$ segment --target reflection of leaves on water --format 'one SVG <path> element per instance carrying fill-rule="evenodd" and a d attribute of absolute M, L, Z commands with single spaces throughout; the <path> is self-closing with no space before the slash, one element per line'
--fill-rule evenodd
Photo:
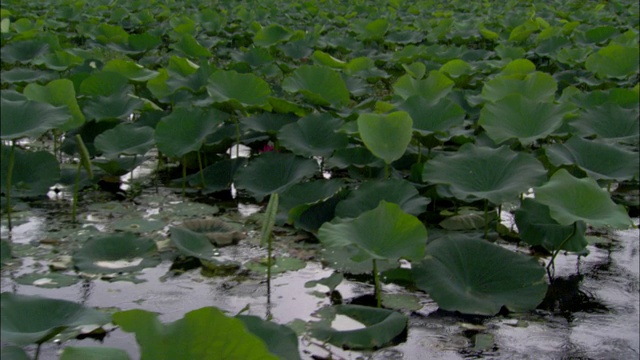
<path fill-rule="evenodd" d="M 555 278 L 548 288 L 545 298 L 537 308 L 559 313 L 569 321 L 573 319 L 573 313 L 581 312 L 590 313 L 604 313 L 610 310 L 593 295 L 586 291 L 580 289 L 581 283 L 585 275 L 572 275 L 568 277 L 561 277 Z"/>

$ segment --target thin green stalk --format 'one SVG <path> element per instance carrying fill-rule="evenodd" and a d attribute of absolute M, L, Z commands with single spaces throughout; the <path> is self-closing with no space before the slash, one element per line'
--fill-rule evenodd
<path fill-rule="evenodd" d="M 80 176 L 82 167 L 81 161 L 78 165 L 75 182 L 73 195 L 72 208 L 72 223 L 76 223 L 77 204 L 78 200 L 79 184 L 80 180 Z"/>
<path fill-rule="evenodd" d="M 379 276 L 376 259 L 372 259 L 373 265 L 373 273 L 374 279 L 375 295 L 377 303 L 377 307 L 381 309 L 381 288 Z"/>
<path fill-rule="evenodd" d="M 279 199 L 278 193 L 273 193 L 270 197 L 266 210 L 261 230 L 261 246 L 267 246 L 268 255 L 267 260 L 267 304 L 270 304 L 271 294 L 271 279 L 272 257 L 272 233 L 275 222 L 278 207 Z"/>
<path fill-rule="evenodd" d="M 6 198 L 7 212 L 8 228 L 10 233 L 12 229 L 12 219 L 11 215 L 12 211 L 11 198 L 11 189 L 12 183 L 11 185 L 12 176 L 15 160 L 15 143 L 12 139 L 11 144 L 11 149 L 10 151 L 6 185 Z"/>
<path fill-rule="evenodd" d="M 185 198 L 186 198 L 186 155 L 184 155 L 182 161 L 182 197 Z"/>
<path fill-rule="evenodd" d="M 240 136 L 240 124 L 239 120 L 236 115 L 236 117 L 234 117 L 234 119 L 236 127 L 236 157 L 239 157 Z"/>
<path fill-rule="evenodd" d="M 202 189 L 204 190 L 205 186 L 205 180 L 203 170 L 203 166 L 201 156 L 201 152 L 199 149 L 197 152 L 197 156 L 200 174 L 201 182 Z"/>
<path fill-rule="evenodd" d="M 550 272 L 550 268 L 556 266 L 554 265 L 555 259 L 562 249 L 565 244 L 576 234 L 577 230 L 577 221 L 572 224 L 574 225 L 572 231 L 562 242 L 558 247 L 552 254 L 552 258 L 547 266 L 547 272 L 550 278 L 551 278 Z"/>
<path fill-rule="evenodd" d="M 384 179 L 388 179 L 389 177 L 389 164 L 385 163 L 384 172 Z"/>
<path fill-rule="evenodd" d="M 486 198 L 484 201 L 484 223 L 485 221 L 484 228 L 484 238 L 487 239 L 488 237 L 488 221 L 489 223 L 488 216 L 488 201 Z"/>

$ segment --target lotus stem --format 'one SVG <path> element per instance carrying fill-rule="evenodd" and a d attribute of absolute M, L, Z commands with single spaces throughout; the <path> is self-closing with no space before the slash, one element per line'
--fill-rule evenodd
<path fill-rule="evenodd" d="M 489 223 L 488 216 L 488 201 L 486 198 L 484 201 L 484 238 L 487 239 L 488 237 L 488 221 Z"/>
<path fill-rule="evenodd" d="M 74 187 L 72 206 L 72 222 L 74 223 L 78 222 L 76 221 L 77 205 L 78 199 L 79 185 L 82 165 L 81 161 L 78 165 Z"/>
<path fill-rule="evenodd" d="M 372 260 L 373 265 L 374 287 L 375 295 L 378 309 L 379 308 L 381 308 L 381 288 L 379 276 L 376 259 Z"/>
<path fill-rule="evenodd" d="M 11 184 L 13 169 L 15 161 L 15 141 L 11 140 L 11 148 L 9 158 L 9 162 L 7 174 L 6 189 L 6 198 L 8 227 L 9 232 L 13 231 L 12 230 L 12 219 L 11 214 L 12 210 L 11 199 L 11 188 L 12 184 Z"/>
<path fill-rule="evenodd" d="M 199 149 L 197 152 L 197 156 L 200 174 L 202 190 L 203 189 L 205 188 L 205 180 L 203 170 L 203 166 L 201 156 L 201 152 Z"/>
<path fill-rule="evenodd" d="M 384 170 L 384 179 L 388 179 L 389 177 L 389 164 L 385 163 Z"/>
<path fill-rule="evenodd" d="M 186 198 L 186 155 L 183 155 L 182 164 L 182 195 L 183 199 Z"/>
<path fill-rule="evenodd" d="M 552 256 L 550 261 L 546 268 L 551 281 L 550 269 L 551 267 L 555 267 L 554 264 L 555 259 L 562 249 L 562 248 L 577 232 L 577 221 L 573 223 L 573 227 L 572 231 L 560 244 L 556 250 L 552 252 Z"/>
<path fill-rule="evenodd" d="M 272 232 L 277 212 L 279 199 L 278 193 L 273 193 L 270 197 L 265 213 L 265 217 L 263 221 L 261 232 L 261 244 L 262 246 L 266 245 L 268 254 L 267 259 L 267 305 L 269 305 L 271 296 L 271 278 L 272 256 Z"/>

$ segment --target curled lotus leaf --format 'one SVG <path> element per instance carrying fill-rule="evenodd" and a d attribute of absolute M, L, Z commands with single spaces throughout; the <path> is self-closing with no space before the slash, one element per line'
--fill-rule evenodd
<path fill-rule="evenodd" d="M 155 242 L 150 239 L 140 237 L 132 233 L 121 233 L 113 235 L 107 235 L 89 239 L 80 249 L 73 254 L 73 261 L 76 268 L 81 271 L 92 273 L 113 273 L 132 272 L 140 270 L 147 267 L 153 267 L 160 263 Z"/>

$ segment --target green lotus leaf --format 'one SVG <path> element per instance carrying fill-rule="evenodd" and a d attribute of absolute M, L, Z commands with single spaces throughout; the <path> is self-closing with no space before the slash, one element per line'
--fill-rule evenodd
<path fill-rule="evenodd" d="M 555 98 L 555 93 L 557 89 L 557 82 L 551 75 L 541 72 L 535 72 L 524 75 L 520 74 L 504 75 L 498 76 L 493 79 L 488 81 L 484 86 L 480 97 L 491 102 L 496 102 L 511 94 L 519 94 L 526 98 L 532 102 L 552 102 Z"/>
<path fill-rule="evenodd" d="M 144 82 L 156 77 L 158 74 L 158 72 L 146 69 L 142 66 L 132 61 L 125 60 L 121 59 L 115 59 L 110 61 L 105 64 L 102 70 L 105 71 L 119 74 L 130 80 L 135 81 Z"/>
<path fill-rule="evenodd" d="M 95 138 L 94 143 L 97 150 L 101 152 L 103 156 L 109 159 L 117 158 L 120 155 L 145 155 L 151 148 L 155 146 L 154 137 L 154 129 L 147 126 L 139 126 L 129 123 L 121 123 L 115 127 L 100 134 Z"/>
<path fill-rule="evenodd" d="M 530 188 L 541 184 L 546 178 L 546 172 L 541 163 L 529 154 L 514 152 L 505 146 L 495 149 L 475 145 L 468 143 L 462 146 L 454 155 L 440 155 L 429 161 L 424 167 L 423 178 L 427 182 L 447 185 L 453 196 L 464 201 L 474 201 L 480 199 L 486 199 L 495 204 L 500 204 L 513 200 Z"/>
<path fill-rule="evenodd" d="M 410 294 L 388 294 L 384 293 L 386 294 L 381 294 L 382 304 L 385 308 L 398 310 L 403 311 L 401 310 L 419 311 L 423 306 L 420 301 L 422 301 L 417 296 Z"/>
<path fill-rule="evenodd" d="M 318 172 L 318 167 L 314 160 L 302 158 L 291 154 L 272 152 L 266 152 L 251 160 L 246 167 L 238 170 L 235 177 L 235 184 L 237 188 L 244 189 L 248 191 L 256 200 L 260 201 L 266 196 L 274 192 L 280 193 L 293 184 Z"/>
<path fill-rule="evenodd" d="M 272 45 L 276 44 L 280 42 L 287 41 L 292 35 L 292 31 L 280 25 L 274 23 L 266 27 L 260 29 L 255 35 L 253 39 L 254 44 L 258 46 L 268 47 Z"/>
<path fill-rule="evenodd" d="M 337 287 L 344 279 L 344 274 L 337 272 L 333 272 L 330 276 L 317 280 L 307 281 L 304 285 L 305 288 L 312 288 L 318 285 L 323 285 L 329 288 L 329 292 L 333 292 Z"/>
<path fill-rule="evenodd" d="M 357 262 L 374 259 L 396 260 L 403 258 L 414 260 L 422 259 L 424 252 L 424 247 L 427 237 L 427 232 L 423 224 L 415 217 L 406 213 L 398 205 L 382 200 L 375 209 L 364 212 L 354 219 L 337 219 L 330 223 L 326 223 L 319 228 L 318 239 L 327 247 L 342 247 L 350 245 L 357 245 L 359 252 L 351 259 Z"/>
<path fill-rule="evenodd" d="M 15 346 L 2 346 L 0 353 L 0 358 L 4 359 L 17 360 L 30 360 L 30 358 L 25 351 L 21 347 Z"/>
<path fill-rule="evenodd" d="M 364 212 L 376 208 L 379 204 L 381 200 L 399 205 L 402 210 L 407 213 L 412 215 L 417 216 L 426 211 L 426 207 L 430 200 L 420 196 L 416 188 L 407 181 L 399 179 L 389 179 L 382 181 L 369 181 L 362 184 L 356 189 L 351 192 L 347 198 L 339 203 L 336 208 L 336 216 L 343 218 L 353 218 L 358 216 Z"/>
<path fill-rule="evenodd" d="M 399 78 L 393 86 L 394 92 L 403 99 L 405 100 L 412 96 L 416 95 L 421 96 L 430 101 L 435 103 L 450 93 L 455 83 L 440 71 L 431 71 L 426 79 L 416 79 L 409 75 L 404 75 Z"/>
<path fill-rule="evenodd" d="M 53 299 L 36 296 L 21 295 L 5 292 L 0 295 L 1 320 L 0 329 L 3 342 L 22 346 L 35 343 L 40 344 L 45 342 L 67 329 L 87 325 L 104 325 L 110 321 L 110 317 L 106 314 L 80 304 L 64 300 Z"/>
<path fill-rule="evenodd" d="M 325 161 L 325 166 L 328 168 L 336 168 L 343 169 L 351 166 L 360 167 L 370 166 L 373 167 L 380 167 L 384 165 L 384 162 L 379 158 L 374 155 L 365 147 L 349 147 L 351 148 L 340 149 L 336 150 L 330 158 Z"/>
<path fill-rule="evenodd" d="M 555 104 L 551 102 L 542 102 L 532 101 L 519 94 L 513 94 L 505 97 L 494 103 L 487 103 L 481 111 L 478 123 L 486 130 L 489 137 L 498 144 L 502 143 L 510 139 L 516 138 L 522 145 L 526 146 L 551 134 L 562 126 L 564 116 L 572 109 L 568 106 Z"/>
<path fill-rule="evenodd" d="M 192 256 L 204 261 L 207 262 L 219 265 L 239 265 L 234 261 L 230 261 L 220 256 L 218 249 L 214 246 L 205 233 L 196 232 L 183 227 L 172 227 L 170 231 L 171 237 L 171 241 L 182 254 L 188 256 Z"/>
<path fill-rule="evenodd" d="M 269 85 L 263 80 L 252 74 L 240 74 L 234 71 L 217 70 L 209 79 L 207 90 L 210 96 L 217 102 L 234 102 L 239 104 L 243 107 L 257 106 L 262 107 L 268 104 L 268 99 L 271 92 Z"/>
<path fill-rule="evenodd" d="M 549 207 L 538 202 L 532 199 L 524 199 L 521 206 L 515 213 L 515 220 L 522 240 L 531 245 L 539 245 L 550 251 L 562 250 L 576 252 L 582 251 L 588 244 L 585 238 L 586 224 L 582 221 L 578 221 L 574 230 L 574 225 L 561 225 L 551 217 Z"/>
<path fill-rule="evenodd" d="M 372 153 L 389 164 L 398 159 L 403 155 L 411 139 L 413 121 L 409 114 L 403 111 L 398 111 L 387 114 L 361 114 L 357 120 L 358 130 L 365 145 Z"/>
<path fill-rule="evenodd" d="M 319 203 L 327 200 L 335 195 L 343 188 L 344 184 L 342 180 L 335 179 L 327 180 L 324 179 L 305 182 L 292 185 L 280 194 L 279 208 L 280 214 L 280 220 L 286 221 L 289 211 L 294 208 L 301 205 L 310 205 Z M 284 215 L 284 219 L 282 219 L 282 215 Z"/>
<path fill-rule="evenodd" d="M 616 228 L 624 229 L 634 226 L 625 209 L 622 205 L 616 205 L 611 199 L 609 193 L 599 187 L 596 181 L 590 178 L 577 179 L 564 169 L 559 169 L 547 183 L 534 189 L 536 201 L 549 207 L 551 217 L 562 225 L 570 225 L 577 221 L 583 221 L 590 225 L 597 227 L 603 227 L 610 226 Z"/>
<path fill-rule="evenodd" d="M 19 148 L 15 148 L 14 159 L 14 164 L 11 182 L 12 188 L 12 195 L 20 197 L 29 197 L 46 195 L 50 187 L 54 186 L 60 178 L 60 166 L 55 156 L 46 151 L 36 151 L 38 152 L 25 151 Z M 2 145 L 2 160 L 0 165 L 1 173 L 1 188 L 3 192 L 6 191 L 6 184 L 8 174 L 9 160 L 11 150 L 10 147 Z"/>
<path fill-rule="evenodd" d="M 346 67 L 347 63 L 332 56 L 331 55 L 320 50 L 315 50 L 310 58 L 317 64 L 333 68 L 339 69 L 343 69 Z"/>
<path fill-rule="evenodd" d="M 192 151 L 196 151 L 200 149 L 204 140 L 208 135 L 212 134 L 223 120 L 215 110 L 205 110 L 194 107 L 189 108 L 183 107 L 178 107 L 173 110 L 171 114 L 165 117 L 157 124 L 155 132 L 155 139 L 158 149 L 167 155 L 179 157 L 184 155 Z"/>
<path fill-rule="evenodd" d="M 336 305 L 320 309 L 317 313 L 323 320 L 310 323 L 310 333 L 313 337 L 325 342 L 347 349 L 374 350 L 391 344 L 393 339 L 400 334 L 406 329 L 408 322 L 407 316 L 401 313 L 394 311 L 385 309 L 368 307 L 359 305 Z M 346 316 L 361 323 L 366 327 L 359 329 L 342 331 L 332 328 L 331 323 L 338 315 Z"/>
<path fill-rule="evenodd" d="M 639 56 L 638 45 L 632 46 L 625 46 L 611 42 L 609 45 L 600 49 L 599 51 L 588 56 L 585 63 L 586 69 L 594 73 L 599 77 L 603 78 L 610 77 L 614 77 L 621 78 L 632 75 L 638 72 L 640 60 Z"/>
<path fill-rule="evenodd" d="M 334 247 L 328 248 L 324 247 L 321 251 L 322 261 L 332 268 L 343 273 L 356 274 L 364 274 L 371 275 L 373 270 L 373 265 L 372 261 L 358 261 L 352 260 L 360 251 L 357 245 L 350 245 L 343 247 Z M 397 260 L 392 260 L 390 261 L 377 259 L 376 263 L 377 271 L 382 272 L 386 270 L 399 268 Z"/>
<path fill-rule="evenodd" d="M 113 320 L 123 331 L 135 333 L 137 342 L 140 347 L 142 360 L 205 359 L 212 359 L 276 360 L 276 356 L 270 354 L 264 342 L 246 329 L 241 320 L 227 316 L 221 311 L 214 307 L 204 307 L 186 313 L 184 317 L 174 322 L 165 324 L 159 321 L 157 314 L 138 309 L 116 312 L 113 316 Z"/>
<path fill-rule="evenodd" d="M 122 92 L 120 93 L 116 93 L 106 96 L 97 96 L 87 101 L 83 108 L 85 115 L 90 119 L 98 121 L 113 119 L 124 119 L 130 116 L 135 111 L 141 108 L 145 103 L 139 99 Z"/>
<path fill-rule="evenodd" d="M 300 229 L 312 233 L 316 233 L 323 224 L 335 218 L 335 210 L 338 203 L 346 197 L 348 191 L 341 189 L 332 196 L 314 203 L 306 204 L 302 204 L 294 207 L 288 211 L 288 222 L 298 229 Z"/>
<path fill-rule="evenodd" d="M 599 26 L 594 28 L 588 29 L 584 34 L 586 40 L 591 43 L 601 43 L 615 36 L 615 35 L 619 35 L 619 31 L 615 27 L 611 26 Z"/>
<path fill-rule="evenodd" d="M 113 25 L 105 23 L 102 23 L 96 27 L 91 29 L 91 35 L 94 39 L 103 44 L 111 43 L 115 43 L 126 44 L 128 41 L 128 33 L 124 30 L 122 26 L 117 25 Z"/>
<path fill-rule="evenodd" d="M 308 100 L 315 105 L 330 106 L 339 108 L 348 104 L 350 100 L 350 94 L 341 75 L 328 67 L 304 65 L 295 70 L 293 74 L 285 79 L 282 84 L 282 88 L 287 91 L 294 93 L 300 93 Z"/>
<path fill-rule="evenodd" d="M 91 74 L 80 83 L 79 91 L 79 95 L 108 96 L 115 94 L 125 94 L 127 93 L 126 89 L 128 84 L 128 79 L 124 76 L 117 73 L 104 71 Z"/>
<path fill-rule="evenodd" d="M 527 59 L 515 59 L 509 63 L 504 67 L 500 73 L 500 75 L 506 76 L 513 75 L 524 75 L 531 74 L 535 72 L 536 68 L 534 63 Z"/>
<path fill-rule="evenodd" d="M 617 142 L 637 139 L 640 133 L 640 118 L 638 115 L 638 108 L 627 109 L 619 105 L 612 103 L 606 103 L 588 109 L 576 119 L 570 122 L 570 125 L 577 130 L 577 134 L 584 137 L 596 135 L 598 139 L 609 142 Z"/>
<path fill-rule="evenodd" d="M 107 235 L 90 239 L 84 243 L 82 247 L 73 254 L 73 261 L 76 268 L 80 271 L 91 273 L 115 273 L 132 272 L 140 270 L 147 267 L 153 267 L 160 263 L 160 259 L 155 254 L 157 250 L 155 242 L 150 239 L 140 237 L 132 233 L 117 233 L 113 235 Z"/>
<path fill-rule="evenodd" d="M 346 134 L 337 132 L 344 123 L 341 119 L 334 117 L 327 113 L 321 114 L 316 113 L 307 116 L 295 122 L 281 128 L 278 134 L 278 138 L 284 147 L 299 155 L 310 157 L 315 156 L 327 157 L 335 150 L 339 148 L 345 148 L 348 143 L 348 138 Z"/>
<path fill-rule="evenodd" d="M 277 274 L 289 271 L 296 271 L 305 268 L 307 264 L 305 261 L 297 258 L 289 257 L 277 257 L 271 264 L 271 268 L 270 270 L 266 261 L 266 256 L 264 259 L 260 259 L 255 261 L 251 261 L 244 264 L 245 267 L 250 270 L 258 273 L 262 275 L 266 275 L 270 272 L 272 275 Z"/>
<path fill-rule="evenodd" d="M 2 83 L 7 83 L 11 84 L 18 83 L 34 83 L 38 82 L 42 83 L 50 81 L 58 78 L 57 74 L 53 72 L 49 71 L 40 70 L 25 68 L 19 68 L 17 67 L 10 70 L 2 71 L 0 78 Z"/>
<path fill-rule="evenodd" d="M 235 317 L 242 321 L 247 330 L 251 333 L 257 336 L 264 341 L 270 353 L 277 356 L 283 360 L 297 360 L 301 359 L 299 354 L 298 343 L 298 338 L 295 332 L 287 326 L 264 320 L 256 316 L 243 315 L 239 315 Z"/>
<path fill-rule="evenodd" d="M 426 65 L 422 62 L 414 62 L 416 63 L 408 64 L 402 64 L 403 69 L 410 75 L 414 78 L 417 79 L 422 79 L 424 76 L 426 72 Z"/>
<path fill-rule="evenodd" d="M 113 176 L 122 176 L 130 172 L 134 169 L 142 164 L 147 158 L 140 156 L 123 156 L 113 159 L 93 159 L 91 162 L 92 164 L 101 169 L 107 173 Z"/>
<path fill-rule="evenodd" d="M 482 229 L 485 225 L 485 215 L 484 211 L 474 210 L 473 208 L 465 207 L 461 207 L 452 215 L 447 217 L 438 224 L 445 230 L 465 230 Z"/>
<path fill-rule="evenodd" d="M 74 276 L 52 272 L 50 273 L 37 273 L 25 274 L 20 276 L 15 279 L 16 282 L 23 285 L 31 285 L 44 288 L 59 288 L 73 285 L 79 282 L 80 280 L 79 276 Z"/>
<path fill-rule="evenodd" d="M 596 180 L 614 180 L 623 181 L 638 178 L 639 172 L 639 157 L 638 153 L 625 150 L 619 147 L 599 142 L 586 140 L 577 136 L 573 136 L 563 144 L 555 144 L 550 146 L 546 149 L 546 153 L 551 163 L 556 166 L 569 165 L 575 164 L 585 171 L 590 177 Z"/>
<path fill-rule="evenodd" d="M 30 100 L 48 103 L 54 106 L 59 106 L 66 105 L 73 117 L 59 127 L 60 130 L 67 131 L 81 126 L 85 121 L 85 117 L 77 103 L 75 90 L 72 81 L 65 79 L 60 79 L 49 82 L 46 86 L 42 86 L 32 83 L 26 86 L 22 93 Z"/>
<path fill-rule="evenodd" d="M 136 233 L 144 233 L 151 232 L 163 229 L 166 223 L 158 220 L 136 219 L 122 219 L 114 222 L 111 224 L 112 229 L 120 231 L 126 231 Z"/>
<path fill-rule="evenodd" d="M 125 350 L 117 348 L 109 347 L 73 346 L 66 346 L 60 356 L 60 360 L 130 360 L 129 354 Z"/>
<path fill-rule="evenodd" d="M 439 72 L 447 74 L 453 78 L 458 78 L 462 76 L 473 74 L 473 70 L 470 64 L 463 60 L 459 59 L 453 59 L 444 64 L 439 70 Z"/>
<path fill-rule="evenodd" d="M 240 158 L 235 158 L 231 159 L 225 159 L 218 161 L 211 165 L 203 169 L 203 175 L 205 179 L 205 183 L 202 192 L 206 194 L 230 189 L 236 172 L 238 169 L 246 164 L 246 159 Z M 202 186 L 202 178 L 199 172 L 187 178 L 191 186 Z"/>
<path fill-rule="evenodd" d="M 64 71 L 71 67 L 83 64 L 84 60 L 80 57 L 63 50 L 58 50 L 56 51 L 35 59 L 31 62 L 36 65 L 41 65 L 43 64 L 49 69 L 57 71 Z"/>
<path fill-rule="evenodd" d="M 12 42 L 3 46 L 0 52 L 0 56 L 2 57 L 2 61 L 10 64 L 18 62 L 21 63 L 28 63 L 37 58 L 48 53 L 50 50 L 50 44 L 43 38 L 38 38 L 36 39 L 31 39 Z"/>
<path fill-rule="evenodd" d="M 245 52 L 237 54 L 232 54 L 233 59 L 239 62 L 244 62 L 248 64 L 253 67 L 259 67 L 267 65 L 273 63 L 274 59 L 270 53 L 268 48 L 262 47 L 255 47 L 249 49 Z"/>
<path fill-rule="evenodd" d="M 178 50 L 188 56 L 196 58 L 205 57 L 210 58 L 212 55 L 210 51 L 205 47 L 200 44 L 192 35 L 185 33 L 179 33 L 179 38 L 178 42 L 173 45 L 174 49 Z"/>
<path fill-rule="evenodd" d="M 46 132 L 53 129 L 59 128 L 66 124 L 72 117 L 67 106 L 56 106 L 46 103 L 29 100 L 25 101 L 14 101 L 8 100 L 3 96 L 0 100 L 0 115 L 2 119 L 2 126 L 0 136 L 0 140 L 16 140 L 24 137 L 37 138 Z"/>
<path fill-rule="evenodd" d="M 428 135 L 434 133 L 446 133 L 450 128 L 463 123 L 466 113 L 458 104 L 448 99 L 444 98 L 435 103 L 421 96 L 411 96 L 397 107 L 409 113 L 413 121 L 413 130 L 418 132 L 422 135 Z"/>
<path fill-rule="evenodd" d="M 12 257 L 11 247 L 8 241 L 4 239 L 0 240 L 0 265 L 4 264 L 6 261 L 11 259 Z"/>
<path fill-rule="evenodd" d="M 491 316 L 497 314 L 504 305 L 510 311 L 519 312 L 533 310 L 543 299 L 546 292 L 545 271 L 535 258 L 513 252 L 483 240 L 470 238 L 463 235 L 441 237 L 427 244 L 425 259 L 412 267 L 417 287 L 427 292 L 438 304 L 441 309 L 469 314 L 486 315 Z"/>
<path fill-rule="evenodd" d="M 249 129 L 274 135 L 283 127 L 289 124 L 295 123 L 298 119 L 298 116 L 286 113 L 263 113 L 258 115 L 243 119 L 241 125 Z"/>

